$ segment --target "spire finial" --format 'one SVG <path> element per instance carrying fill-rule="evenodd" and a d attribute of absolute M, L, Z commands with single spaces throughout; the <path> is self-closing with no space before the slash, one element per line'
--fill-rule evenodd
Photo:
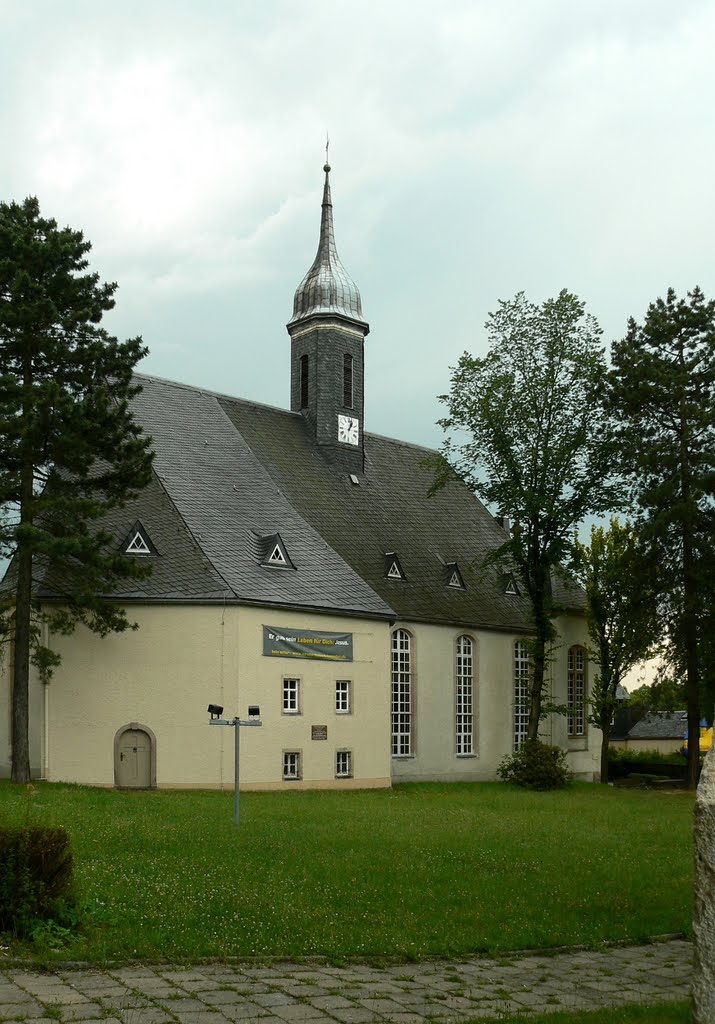
<path fill-rule="evenodd" d="M 331 168 L 329 162 L 329 135 L 326 130 L 326 143 L 325 148 L 326 158 L 324 168 L 323 168 L 326 174 L 330 172 Z"/>

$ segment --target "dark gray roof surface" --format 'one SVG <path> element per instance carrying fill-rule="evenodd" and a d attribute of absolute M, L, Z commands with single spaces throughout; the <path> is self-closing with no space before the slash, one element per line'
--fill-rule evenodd
<path fill-rule="evenodd" d="M 425 462 L 437 453 L 422 447 L 365 433 L 365 471 L 355 485 L 347 472 L 328 461 L 311 440 L 302 415 L 138 374 L 143 391 L 133 400 L 136 419 L 153 439 L 155 479 L 142 494 L 105 521 L 121 543 L 138 520 L 158 553 L 145 558 L 155 566 L 151 577 L 113 595 L 118 599 L 171 601 L 232 601 L 517 631 L 530 629 L 530 605 L 527 597 L 506 594 L 503 572 L 477 569 L 486 554 L 505 542 L 503 529 L 468 489 L 456 480 L 428 498 L 435 470 Z M 265 565 L 268 543 L 279 535 L 294 569 Z M 571 609 L 583 605 L 582 591 L 556 583 L 557 597 Z M 406 577 L 402 580 L 386 579 L 386 552 L 395 552 Z M 448 587 L 447 563 L 457 563 L 466 589 Z"/>
<path fill-rule="evenodd" d="M 628 734 L 628 739 L 684 739 L 687 729 L 687 711 L 676 711 L 672 712 L 649 712 L 632 727 Z"/>
<path fill-rule="evenodd" d="M 391 616 L 391 609 L 326 542 L 279 489 L 241 435 L 236 431 L 216 397 L 201 390 L 141 376 L 142 392 L 134 401 L 135 416 L 154 441 L 156 474 L 188 531 L 220 577 L 225 597 L 261 604 L 281 604 L 324 609 L 341 609 L 365 615 Z M 263 566 L 256 556 L 256 536 L 280 535 L 296 570 Z M 174 557 L 173 542 L 141 511 L 133 509 L 130 515 L 140 520 L 161 554 L 155 563 Z M 186 579 L 186 597 L 193 596 L 195 582 L 190 571 Z"/>
<path fill-rule="evenodd" d="M 431 450 L 365 433 L 365 472 L 354 485 L 347 472 L 335 469 L 316 449 L 310 439 L 301 416 L 245 401 L 223 398 L 220 404 L 282 491 L 319 532 L 394 609 L 400 618 L 490 626 L 497 628 L 526 629 L 529 623 L 529 601 L 522 597 L 510 597 L 503 592 L 502 579 L 493 572 L 478 575 L 468 567 L 507 539 L 502 529 L 476 498 L 457 481 L 431 498 L 427 496 L 435 471 L 423 464 L 436 454 Z M 447 587 L 444 563 L 457 561 L 467 586 L 465 591 Z M 396 552 L 406 577 L 404 581 L 385 578 L 385 552 Z"/>

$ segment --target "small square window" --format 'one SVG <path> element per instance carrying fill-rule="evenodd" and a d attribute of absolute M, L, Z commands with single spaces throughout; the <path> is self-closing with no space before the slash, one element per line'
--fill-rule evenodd
<path fill-rule="evenodd" d="M 296 678 L 283 678 L 283 714 L 300 714 L 300 705 L 299 701 L 300 693 L 300 680 Z"/>
<path fill-rule="evenodd" d="M 335 687 L 335 708 L 336 714 L 350 714 L 352 710 L 351 701 L 351 680 L 336 680 Z"/>
<path fill-rule="evenodd" d="M 351 751 L 347 750 L 341 750 L 336 752 L 336 777 L 341 778 L 347 778 L 352 777 L 352 758 Z"/>
<path fill-rule="evenodd" d="M 283 751 L 283 779 L 287 781 L 292 780 L 299 780 L 301 777 L 301 755 L 299 751 Z"/>

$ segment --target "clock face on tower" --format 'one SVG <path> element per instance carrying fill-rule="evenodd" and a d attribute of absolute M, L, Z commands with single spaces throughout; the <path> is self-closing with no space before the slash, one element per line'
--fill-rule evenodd
<path fill-rule="evenodd" d="M 359 420 L 356 418 L 340 414 L 338 416 L 338 440 L 343 443 L 355 446 L 359 446 Z"/>

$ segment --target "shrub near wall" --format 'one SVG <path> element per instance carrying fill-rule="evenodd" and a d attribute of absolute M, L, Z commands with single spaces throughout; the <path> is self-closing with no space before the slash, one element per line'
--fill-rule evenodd
<path fill-rule="evenodd" d="M 503 758 L 497 769 L 498 776 L 504 781 L 513 783 L 524 788 L 542 791 L 563 788 L 571 781 L 572 774 L 568 768 L 565 751 L 558 746 L 546 744 L 538 740 L 528 740 L 523 742 L 518 751 Z"/>
<path fill-rule="evenodd" d="M 61 916 L 73 903 L 73 862 L 69 836 L 63 827 L 28 827 L 0 828 L 0 931 L 8 931 L 20 937 L 29 935 L 38 921 L 53 919 Z"/>

